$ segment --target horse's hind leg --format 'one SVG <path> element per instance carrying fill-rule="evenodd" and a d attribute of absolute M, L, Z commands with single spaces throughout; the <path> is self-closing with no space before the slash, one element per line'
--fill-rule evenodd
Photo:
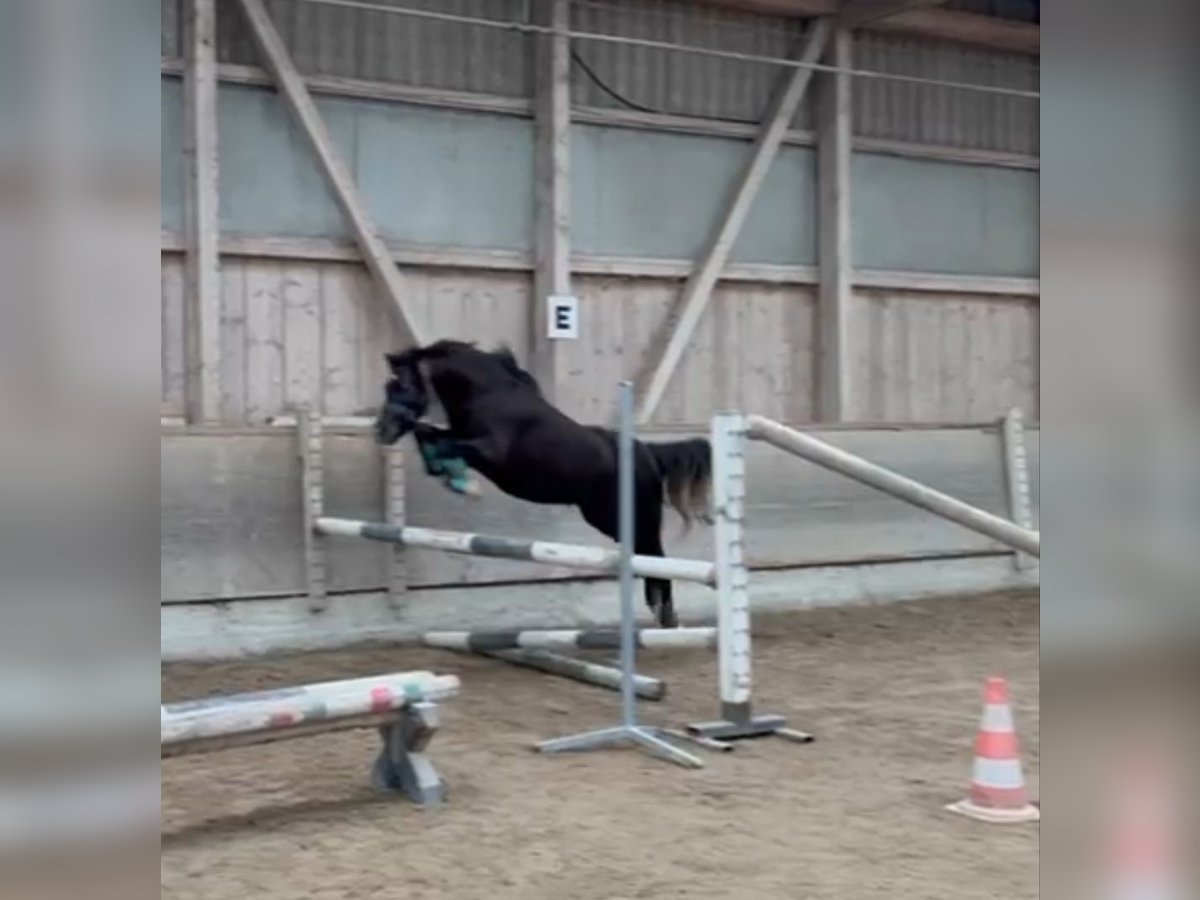
<path fill-rule="evenodd" d="M 660 557 L 664 555 L 659 532 L 662 514 L 661 503 L 638 503 L 635 523 L 634 554 Z M 674 613 L 670 580 L 647 578 L 644 582 L 644 595 L 647 606 L 651 609 L 661 627 L 676 627 L 678 623 Z M 618 514 L 614 500 L 605 500 L 580 504 L 580 510 L 586 522 L 614 540 L 618 540 Z"/>
<path fill-rule="evenodd" d="M 635 554 L 659 557 L 665 556 L 661 540 L 662 511 L 661 500 L 658 496 L 639 497 L 635 527 Z M 678 620 L 674 610 L 672 592 L 672 582 L 666 579 L 646 578 L 644 592 L 647 605 L 654 613 L 661 628 L 678 628 Z"/>

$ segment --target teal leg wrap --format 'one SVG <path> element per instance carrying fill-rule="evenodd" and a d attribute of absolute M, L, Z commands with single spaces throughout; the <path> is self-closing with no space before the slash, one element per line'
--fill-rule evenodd
<path fill-rule="evenodd" d="M 443 443 L 430 441 L 418 444 L 427 473 L 434 477 L 440 477 L 449 489 L 460 494 L 469 493 L 471 482 L 468 465 L 459 457 L 447 455 L 447 448 Z"/>
<path fill-rule="evenodd" d="M 445 483 L 454 491 L 461 494 L 468 493 L 471 481 L 468 466 L 460 459 L 449 459 L 443 461 Z"/>
<path fill-rule="evenodd" d="M 439 455 L 440 447 L 434 443 L 419 442 L 418 444 L 427 473 L 432 476 L 437 477 L 445 475 L 445 467 L 443 461 Z"/>

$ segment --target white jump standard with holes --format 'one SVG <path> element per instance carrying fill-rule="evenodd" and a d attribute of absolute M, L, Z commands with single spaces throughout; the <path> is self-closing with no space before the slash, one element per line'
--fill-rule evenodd
<path fill-rule="evenodd" d="M 373 677 L 312 684 L 276 690 L 239 694 L 166 704 L 161 707 L 161 754 L 162 758 L 272 742 L 326 732 L 369 727 L 378 728 L 384 744 L 372 768 L 372 781 L 378 789 L 402 793 L 418 805 L 437 806 L 445 799 L 445 785 L 424 751 L 439 726 L 437 701 L 454 696 L 460 690 L 458 677 L 423 671 L 416 671 Z"/>
<path fill-rule="evenodd" d="M 689 724 L 686 733 L 708 744 L 767 735 L 775 735 L 800 742 L 809 742 L 814 738 L 811 734 L 787 728 L 783 717 L 776 715 L 756 715 L 752 707 L 750 598 L 749 593 L 749 572 L 745 557 L 744 528 L 746 485 L 745 458 L 740 434 L 729 426 L 728 417 L 718 416 L 713 419 L 711 434 L 713 510 L 717 577 L 718 635 L 718 662 L 720 685 L 720 716 L 718 720 Z"/>

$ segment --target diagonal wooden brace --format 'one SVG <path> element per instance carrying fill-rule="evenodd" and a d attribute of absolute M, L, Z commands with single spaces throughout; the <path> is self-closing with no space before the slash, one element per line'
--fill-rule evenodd
<path fill-rule="evenodd" d="M 388 307 L 404 338 L 415 346 L 425 343 L 425 336 L 412 307 L 405 302 L 402 280 L 394 260 L 384 244 L 348 169 L 343 162 L 312 98 L 262 0 L 239 0 L 266 67 L 309 143 L 349 224 L 367 266 L 388 303 Z"/>
<path fill-rule="evenodd" d="M 813 71 L 809 66 L 816 64 L 826 47 L 831 31 L 830 20 L 821 17 L 811 25 L 797 61 L 798 65 L 790 72 L 756 141 L 749 161 L 734 196 L 704 252 L 696 263 L 679 300 L 679 317 L 660 359 L 649 380 L 638 417 L 638 423 L 644 425 L 651 421 L 691 338 L 708 304 L 713 289 L 727 261 L 778 150 L 812 79 Z"/>

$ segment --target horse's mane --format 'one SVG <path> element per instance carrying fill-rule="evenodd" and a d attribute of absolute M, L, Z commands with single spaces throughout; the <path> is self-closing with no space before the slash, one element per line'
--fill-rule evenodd
<path fill-rule="evenodd" d="M 507 371 L 520 381 L 528 385 L 540 394 L 540 388 L 534 376 L 520 366 L 514 354 L 508 345 L 502 344 L 493 351 L 491 355 L 496 356 Z"/>
<path fill-rule="evenodd" d="M 506 344 L 500 344 L 494 350 L 488 351 L 480 349 L 475 342 L 471 342 L 453 339 L 442 339 L 424 347 L 419 347 L 397 353 L 387 353 L 387 360 L 393 369 L 410 367 L 424 360 L 444 359 L 458 353 L 481 354 L 498 362 L 503 370 L 519 382 L 531 387 L 540 395 L 540 388 L 534 376 L 520 366 L 511 348 Z"/>

